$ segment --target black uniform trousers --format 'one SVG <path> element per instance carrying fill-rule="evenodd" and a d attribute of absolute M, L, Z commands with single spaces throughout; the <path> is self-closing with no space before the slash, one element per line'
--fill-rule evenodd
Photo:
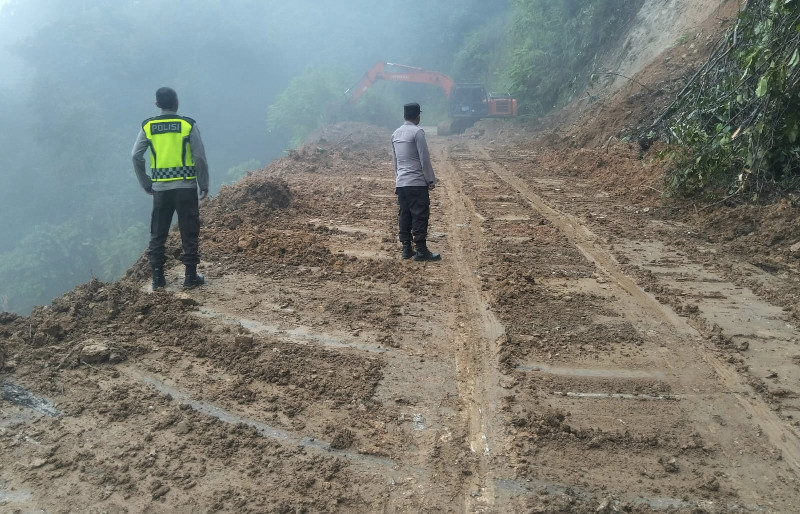
<path fill-rule="evenodd" d="M 199 233 L 200 229 L 199 202 L 196 188 L 179 188 L 171 190 L 153 192 L 153 207 L 151 219 L 151 234 L 149 246 L 149 260 L 151 268 L 163 267 L 166 261 L 166 242 L 174 214 L 177 210 L 178 222 L 182 244 L 182 253 L 180 259 L 184 264 L 190 265 L 199 263 Z"/>
<path fill-rule="evenodd" d="M 430 212 L 430 205 L 429 188 L 426 186 L 408 186 L 406 187 L 398 187 L 394 190 L 398 198 L 399 212 L 398 216 L 399 222 L 399 241 L 406 242 L 425 243 L 426 239 Z"/>

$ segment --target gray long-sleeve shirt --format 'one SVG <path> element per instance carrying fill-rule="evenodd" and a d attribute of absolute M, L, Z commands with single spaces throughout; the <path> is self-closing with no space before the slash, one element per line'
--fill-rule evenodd
<path fill-rule="evenodd" d="M 396 177 L 396 187 L 423 186 L 435 185 L 437 181 L 431 163 L 429 151 L 425 137 L 424 129 L 407 120 L 403 125 L 396 130 L 392 136 L 393 158 Z"/>
<path fill-rule="evenodd" d="M 189 142 L 194 163 L 196 179 L 167 181 L 168 182 L 152 182 L 145 169 L 145 154 L 150 146 L 143 129 L 140 130 L 132 150 L 132 159 L 136 176 L 142 188 L 146 190 L 163 191 L 181 188 L 198 188 L 203 191 L 209 191 L 209 179 L 208 166 L 203 144 L 198 127 L 195 123 L 189 135 Z M 162 115 L 175 115 L 176 111 L 162 110 Z"/>

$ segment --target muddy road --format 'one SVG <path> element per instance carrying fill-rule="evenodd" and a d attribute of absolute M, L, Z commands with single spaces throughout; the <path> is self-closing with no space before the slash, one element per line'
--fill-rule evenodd
<path fill-rule="evenodd" d="M 177 289 L 182 268 L 174 262 L 167 291 L 151 293 L 143 260 L 118 284 L 89 283 L 24 318 L 2 314 L 0 336 L 4 346 L 3 400 L 0 404 L 0 510 L 7 512 L 728 512 L 793 512 L 798 504 L 800 356 L 797 305 L 798 273 L 790 258 L 779 265 L 760 253 L 749 258 L 658 205 L 657 193 L 633 195 L 602 186 L 617 166 L 643 166 L 636 152 L 621 143 L 591 151 L 558 150 L 543 143 L 509 146 L 478 132 L 443 139 L 428 133 L 440 186 L 434 191 L 429 246 L 444 256 L 439 264 L 400 260 L 388 133 L 375 127 L 337 126 L 313 143 L 226 189 L 203 206 L 202 265 L 208 285 L 187 293 Z"/>

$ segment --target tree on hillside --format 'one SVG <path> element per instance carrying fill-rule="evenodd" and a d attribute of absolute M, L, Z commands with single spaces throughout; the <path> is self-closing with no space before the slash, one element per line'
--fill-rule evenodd
<path fill-rule="evenodd" d="M 291 144 L 298 147 L 307 136 L 321 125 L 324 121 L 327 113 L 343 101 L 342 93 L 346 90 L 348 84 L 346 74 L 341 68 L 328 67 L 308 66 L 303 73 L 293 78 L 285 89 L 268 109 L 267 123 L 270 131 L 287 130 L 291 136 Z"/>
<path fill-rule="evenodd" d="M 651 138 L 657 133 L 673 145 L 665 154 L 675 159 L 675 166 L 667 176 L 667 186 L 672 193 L 682 195 L 703 194 L 712 199 L 737 197 L 749 201 L 769 201 L 786 194 L 797 200 L 800 196 L 800 70 L 800 4 L 796 1 L 754 0 L 747 3 L 733 28 L 721 41 L 707 62 L 694 76 L 665 113 L 644 137 Z"/>

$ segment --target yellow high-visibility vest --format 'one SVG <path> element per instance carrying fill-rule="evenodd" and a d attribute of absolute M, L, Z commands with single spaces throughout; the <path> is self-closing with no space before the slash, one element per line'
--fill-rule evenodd
<path fill-rule="evenodd" d="M 151 181 L 158 182 L 194 179 L 196 178 L 189 137 L 195 121 L 190 118 L 169 114 L 147 119 L 142 124 L 143 131 L 149 142 L 150 152 Z"/>

